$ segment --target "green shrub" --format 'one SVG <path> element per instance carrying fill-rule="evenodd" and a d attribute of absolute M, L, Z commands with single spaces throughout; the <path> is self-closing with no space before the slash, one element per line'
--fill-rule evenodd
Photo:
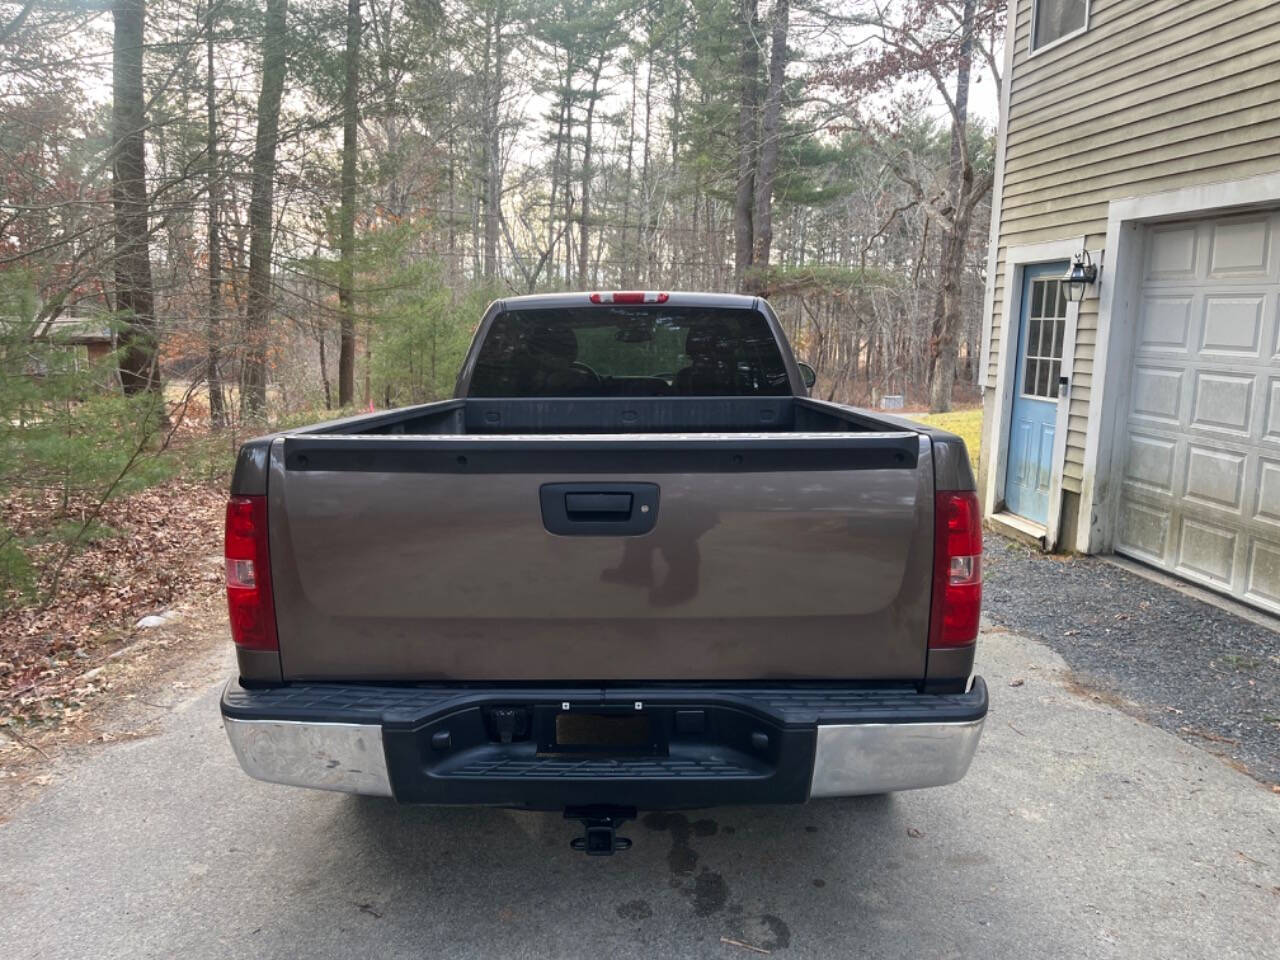
<path fill-rule="evenodd" d="M 0 532 L 0 597 L 27 596 L 47 571 L 36 569 L 26 548 L 36 543 L 60 542 L 70 552 L 91 537 L 104 536 L 104 529 L 95 525 L 94 506 L 155 484 L 176 471 L 172 459 L 162 455 L 165 426 L 165 401 L 157 394 L 124 397 L 115 378 L 116 358 L 111 355 L 91 364 L 67 334 L 46 335 L 45 322 L 25 276 L 0 276 L 0 497 L 49 500 L 51 493 L 57 506 L 52 522 L 35 537 L 17 537 Z M 105 316 L 94 325 L 110 325 Z"/>

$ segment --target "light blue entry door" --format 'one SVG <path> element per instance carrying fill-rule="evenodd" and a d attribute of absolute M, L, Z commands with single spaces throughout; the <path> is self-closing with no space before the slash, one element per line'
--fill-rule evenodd
<path fill-rule="evenodd" d="M 1047 522 L 1049 490 L 1058 406 L 1058 390 L 1066 322 L 1067 303 L 1060 281 L 1069 264 L 1062 262 L 1024 267 L 1013 403 L 1007 459 L 1005 495 L 1006 510 L 1042 525 Z"/>

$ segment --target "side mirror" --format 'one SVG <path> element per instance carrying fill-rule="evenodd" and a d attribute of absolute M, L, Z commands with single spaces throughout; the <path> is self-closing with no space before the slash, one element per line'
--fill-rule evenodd
<path fill-rule="evenodd" d="M 816 383 L 817 375 L 816 371 L 810 364 L 798 360 L 797 365 L 801 375 L 802 381 L 807 390 L 811 390 Z"/>

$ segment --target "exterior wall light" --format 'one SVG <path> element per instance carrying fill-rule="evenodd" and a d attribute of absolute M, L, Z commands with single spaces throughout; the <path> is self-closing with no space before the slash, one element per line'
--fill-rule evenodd
<path fill-rule="evenodd" d="M 1092 262 L 1087 250 L 1082 250 L 1074 259 L 1070 269 L 1061 281 L 1067 301 L 1078 303 L 1083 301 L 1087 288 L 1095 283 L 1098 278 L 1098 268 Z"/>

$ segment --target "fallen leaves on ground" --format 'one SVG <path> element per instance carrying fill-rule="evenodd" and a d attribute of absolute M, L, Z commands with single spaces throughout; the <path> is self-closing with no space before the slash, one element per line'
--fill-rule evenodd
<path fill-rule="evenodd" d="M 103 664 L 130 645 L 138 618 L 165 610 L 202 588 L 206 592 L 217 589 L 225 494 L 221 489 L 180 480 L 173 480 L 106 504 L 93 526 L 106 530 L 69 557 L 62 572 L 58 594 L 52 602 L 19 604 L 0 613 L 0 724 L 10 732 L 29 725 L 56 725 L 76 721 L 87 698 L 99 691 L 94 680 Z M 93 505 L 72 500 L 65 511 L 58 494 L 0 500 L 0 523 L 21 536 L 36 536 L 70 517 L 75 522 Z M 31 548 L 32 558 L 39 567 L 53 560 L 62 547 L 54 541 Z"/>
<path fill-rule="evenodd" d="M 1180 726 L 1180 731 L 1184 733 L 1198 737 L 1211 742 L 1240 746 L 1240 740 L 1227 737 L 1207 731 L 1200 730 L 1189 726 Z"/>

